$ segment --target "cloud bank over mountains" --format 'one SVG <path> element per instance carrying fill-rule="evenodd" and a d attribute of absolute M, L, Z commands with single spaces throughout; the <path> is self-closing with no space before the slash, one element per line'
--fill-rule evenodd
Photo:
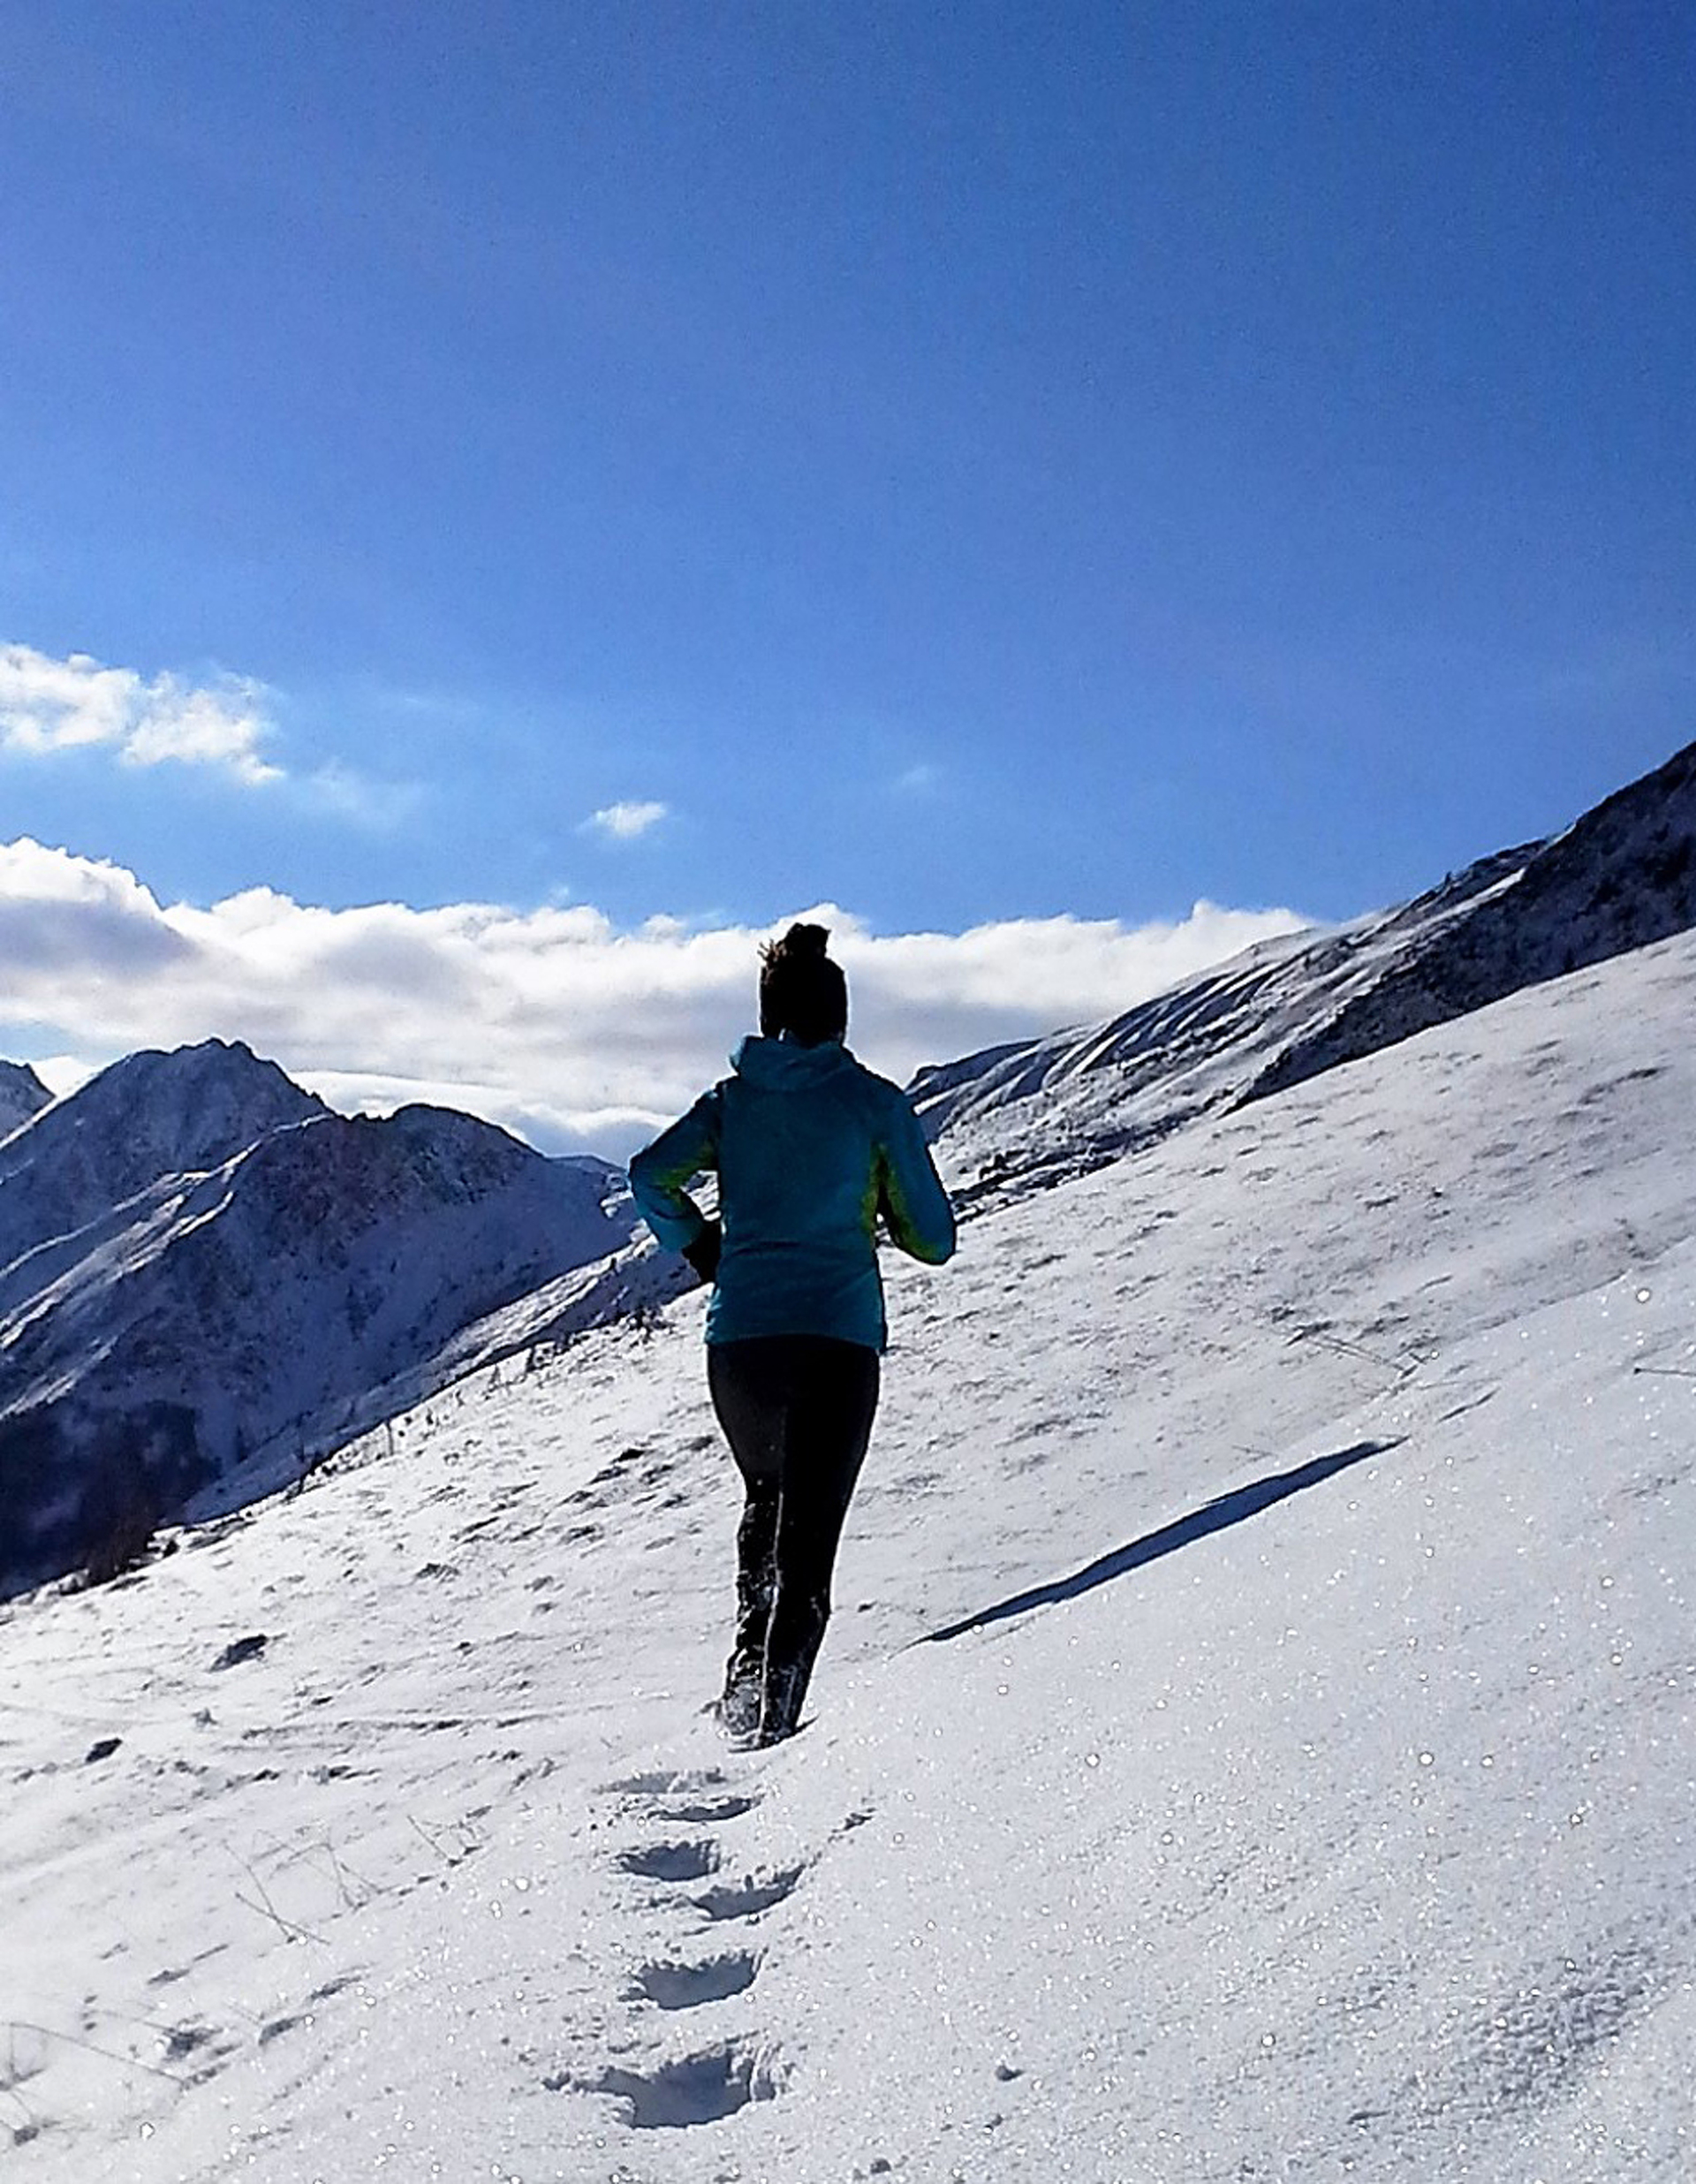
<path fill-rule="evenodd" d="M 523 909 L 470 901 L 423 909 L 390 902 L 331 910 L 256 887 L 208 906 L 162 903 L 132 871 L 23 838 L 0 846 L 0 1052 L 34 1061 L 57 1090 L 127 1050 L 239 1037 L 338 1107 L 382 1110 L 420 1098 L 457 1105 L 517 1131 L 547 1151 L 592 1149 L 617 1160 L 723 1070 L 725 1050 L 753 1024 L 758 945 L 772 928 L 695 928 L 666 917 L 623 929 L 589 905 Z M 900 1080 L 921 1065 L 1115 1012 L 1259 940 L 1296 930 L 1307 921 L 1288 909 L 1235 910 L 1200 901 L 1183 920 L 1132 927 L 1068 916 L 997 921 L 958 933 L 880 934 L 838 905 L 794 906 L 831 927 L 853 991 L 852 1045 L 874 1066 Z"/>

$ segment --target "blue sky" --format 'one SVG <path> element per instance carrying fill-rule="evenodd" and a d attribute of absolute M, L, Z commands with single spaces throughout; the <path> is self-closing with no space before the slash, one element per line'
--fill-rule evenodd
<path fill-rule="evenodd" d="M 0 717 L 0 844 L 26 838 L 193 910 L 261 889 L 294 906 L 594 911 L 607 944 L 672 919 L 692 936 L 747 932 L 824 901 L 869 937 L 1082 921 L 1108 935 L 1100 1010 L 1118 1004 L 1126 932 L 1184 923 L 1196 901 L 1336 919 L 1414 891 L 1477 853 L 1548 830 L 1695 734 L 1696 17 L 1680 4 L 1165 4 L 1147 6 L 375 4 L 284 8 L 11 0 L 0 13 L 0 644 L 13 647 L 12 713 Z M 136 1028 L 62 1015 L 0 990 L 0 1051 L 95 1055 Z M 72 733 L 73 659 L 123 678 Z"/>

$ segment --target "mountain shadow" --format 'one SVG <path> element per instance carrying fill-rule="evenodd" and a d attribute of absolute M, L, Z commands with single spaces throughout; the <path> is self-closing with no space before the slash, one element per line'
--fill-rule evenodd
<path fill-rule="evenodd" d="M 1205 1537 L 1255 1515 L 1278 1501 L 1323 1481 L 1353 1465 L 1400 1445 L 1400 1438 L 1362 1442 L 1315 1459 L 1294 1469 L 1269 1476 L 1222 1496 L 1196 1511 L 1094 1561 L 1071 1575 L 1020 1593 L 942 1629 L 926 1634 L 918 1642 L 943 1642 L 1034 1610 L 1070 1601 Z"/>

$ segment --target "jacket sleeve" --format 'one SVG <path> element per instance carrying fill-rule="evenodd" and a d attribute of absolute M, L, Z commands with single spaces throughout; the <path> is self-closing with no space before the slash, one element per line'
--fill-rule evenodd
<path fill-rule="evenodd" d="M 657 1241 L 665 1248 L 683 1253 L 706 1232 L 709 1224 L 684 1187 L 698 1174 L 717 1168 L 723 1098 L 716 1086 L 700 1098 L 688 1112 L 632 1159 L 628 1172 L 632 1190 L 638 1207 Z"/>
<path fill-rule="evenodd" d="M 905 1095 L 892 1089 L 880 1154 L 882 1171 L 879 1180 L 880 1210 L 894 1242 L 905 1252 L 926 1263 L 942 1264 L 951 1256 L 957 1245 L 954 1214 L 935 1168 L 921 1126 Z"/>

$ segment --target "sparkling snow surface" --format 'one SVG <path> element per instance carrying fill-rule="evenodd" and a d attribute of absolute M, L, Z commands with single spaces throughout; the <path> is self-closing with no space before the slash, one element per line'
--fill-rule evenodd
<path fill-rule="evenodd" d="M 406 2179 L 776 2184 L 1130 2184 L 1292 2179 L 1571 2184 L 1696 2176 L 1696 936 L 1514 998 L 972 1224 L 950 1269 L 894 1268 L 885 1407 L 838 1571 L 837 1611 L 803 1735 L 768 1755 L 728 1752 L 702 1715 L 724 1644 L 736 1495 L 703 1395 L 696 1297 L 647 1332 L 607 1330 L 528 1374 L 515 1359 L 374 1436 L 296 1495 L 185 1536 L 180 1551 L 116 1589 L 21 1601 L 0 1624 L 0 2125 L 8 2184 Z"/>

